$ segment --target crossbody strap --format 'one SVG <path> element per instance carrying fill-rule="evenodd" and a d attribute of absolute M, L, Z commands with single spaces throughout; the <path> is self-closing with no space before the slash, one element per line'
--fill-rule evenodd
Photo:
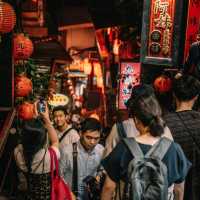
<path fill-rule="evenodd" d="M 36 171 L 39 167 L 41 164 L 42 162 L 43 164 L 43 169 L 42 174 L 44 171 L 44 167 L 45 157 L 47 150 L 47 148 L 45 148 L 45 152 L 43 157 L 41 161 L 39 163 L 35 168 L 33 171 L 33 172 L 37 172 Z"/>
<path fill-rule="evenodd" d="M 74 143 L 72 144 L 73 148 L 73 154 L 72 152 L 73 156 L 73 167 L 72 182 L 72 189 L 73 193 L 77 196 L 78 190 L 78 165 L 77 158 L 78 156 L 77 143 Z"/>
<path fill-rule="evenodd" d="M 127 136 L 126 132 L 123 125 L 123 122 L 117 122 L 116 125 L 118 134 L 120 139 L 126 138 Z"/>
<path fill-rule="evenodd" d="M 68 133 L 73 129 L 75 128 L 70 127 L 72 128 L 67 129 L 63 134 L 59 140 L 59 144 L 67 134 Z"/>
<path fill-rule="evenodd" d="M 187 131 L 186 132 L 189 137 L 192 138 L 193 143 L 196 148 L 198 153 L 200 154 L 200 148 L 195 139 L 193 136 L 192 132 L 191 132 L 186 124 L 178 112 L 176 112 L 177 115 L 180 120 L 184 126 Z"/>

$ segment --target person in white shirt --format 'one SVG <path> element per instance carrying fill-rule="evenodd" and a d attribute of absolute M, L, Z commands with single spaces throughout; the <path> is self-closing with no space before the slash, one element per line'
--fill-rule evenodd
<path fill-rule="evenodd" d="M 76 142 L 80 139 L 80 137 L 77 131 L 73 127 L 72 129 L 72 125 L 70 122 L 70 116 L 68 112 L 67 111 L 66 107 L 62 106 L 58 106 L 53 109 L 53 118 L 54 122 L 57 132 L 59 140 L 59 148 L 62 149 L 67 145 Z"/>
<path fill-rule="evenodd" d="M 61 151 L 61 155 L 62 159 L 60 161 L 60 172 L 64 179 L 69 185 L 76 196 L 78 200 L 85 200 L 84 194 L 86 187 L 84 183 L 84 179 L 89 176 L 95 176 L 103 155 L 104 147 L 98 143 L 100 140 L 101 132 L 100 134 L 101 128 L 101 124 L 97 119 L 93 118 L 86 118 L 81 124 L 81 131 L 80 136 L 81 134 L 80 140 L 76 143 L 65 146 Z M 77 153 L 76 159 L 74 156 L 75 151 Z M 74 162 L 75 158 L 77 162 L 74 167 Z M 76 177 L 73 176 L 76 174 Z"/>

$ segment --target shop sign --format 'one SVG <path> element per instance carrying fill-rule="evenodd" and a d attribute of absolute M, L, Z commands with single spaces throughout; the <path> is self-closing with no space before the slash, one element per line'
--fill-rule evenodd
<path fill-rule="evenodd" d="M 171 57 L 171 53 L 172 49 L 171 50 L 172 45 L 173 27 L 174 14 L 175 0 L 152 0 L 151 9 L 150 22 L 149 43 L 148 52 L 148 56 L 161 57 Z"/>
<path fill-rule="evenodd" d="M 126 105 L 125 104 L 130 97 L 131 96 L 132 88 L 137 85 L 140 84 L 141 65 L 140 63 L 128 62 L 121 62 L 120 67 L 120 77 L 119 86 L 118 105 L 118 109 L 126 109 Z"/>
<path fill-rule="evenodd" d="M 187 25 L 186 34 L 185 47 L 184 58 L 186 59 L 191 44 L 196 41 L 197 32 L 198 33 L 200 33 L 200 0 L 189 0 L 188 11 L 188 16 Z"/>
<path fill-rule="evenodd" d="M 141 41 L 142 42 L 141 49 L 141 62 L 145 64 L 164 65 L 170 66 L 174 66 L 178 62 L 179 56 L 179 50 L 181 33 L 183 28 L 181 22 L 182 18 L 183 6 L 183 0 L 152 0 L 150 1 L 144 1 L 143 19 Z"/>

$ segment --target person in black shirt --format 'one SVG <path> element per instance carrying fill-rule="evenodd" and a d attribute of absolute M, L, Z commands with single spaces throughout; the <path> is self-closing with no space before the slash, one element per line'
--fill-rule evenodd
<path fill-rule="evenodd" d="M 150 149 L 152 145 L 156 144 L 163 135 L 164 131 L 165 124 L 161 116 L 162 115 L 160 107 L 156 99 L 154 94 L 146 96 L 142 91 L 147 89 L 150 87 L 146 85 L 140 85 L 133 88 L 135 95 L 129 99 L 130 111 L 140 135 L 135 138 L 137 142 L 141 148 L 144 154 Z M 122 179 L 126 184 L 128 179 L 127 173 L 129 162 L 133 159 L 133 155 L 129 151 L 124 143 L 120 142 L 115 148 L 102 162 L 102 164 L 107 174 L 106 180 L 103 189 L 102 193 L 101 200 L 111 200 L 117 183 Z M 175 191 L 176 199 L 181 200 L 183 199 L 184 189 L 184 181 L 191 164 L 186 158 L 180 146 L 173 142 L 172 143 L 164 157 L 162 161 L 166 166 L 168 170 L 168 187 L 175 185 L 174 189 Z"/>
<path fill-rule="evenodd" d="M 191 76 L 183 76 L 173 82 L 173 92 L 175 97 L 176 103 L 176 112 L 170 113 L 164 116 L 167 125 L 170 129 L 172 133 L 175 142 L 179 143 L 186 156 L 192 163 L 192 167 L 189 172 L 186 178 L 184 200 L 200 200 L 200 167 L 200 131 L 199 133 L 200 127 L 200 112 L 192 110 L 194 104 L 198 97 L 200 89 L 200 82 L 195 78 Z"/>

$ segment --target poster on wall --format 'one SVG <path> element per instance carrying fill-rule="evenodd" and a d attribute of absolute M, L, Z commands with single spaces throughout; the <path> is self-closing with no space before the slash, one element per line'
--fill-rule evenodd
<path fill-rule="evenodd" d="M 126 105 L 125 104 L 130 97 L 131 96 L 132 88 L 137 85 L 140 84 L 141 66 L 141 64 L 137 62 L 122 61 L 120 64 L 120 77 L 119 86 L 118 105 L 118 109 L 122 110 L 126 109 Z"/>
<path fill-rule="evenodd" d="M 188 11 L 187 25 L 186 32 L 185 48 L 184 55 L 184 60 L 185 60 L 188 54 L 190 46 L 192 43 L 196 42 L 198 32 L 199 34 L 200 32 L 200 0 L 189 0 Z"/>
<path fill-rule="evenodd" d="M 180 44 L 180 40 L 182 29 L 181 22 L 182 18 L 183 6 L 183 0 L 152 0 L 150 1 L 144 1 L 143 19 L 142 28 L 142 35 L 141 39 L 142 43 L 141 48 L 141 62 L 145 64 L 164 65 L 170 66 L 174 66 L 178 63 L 178 59 L 179 51 L 175 50 L 179 48 Z"/>

